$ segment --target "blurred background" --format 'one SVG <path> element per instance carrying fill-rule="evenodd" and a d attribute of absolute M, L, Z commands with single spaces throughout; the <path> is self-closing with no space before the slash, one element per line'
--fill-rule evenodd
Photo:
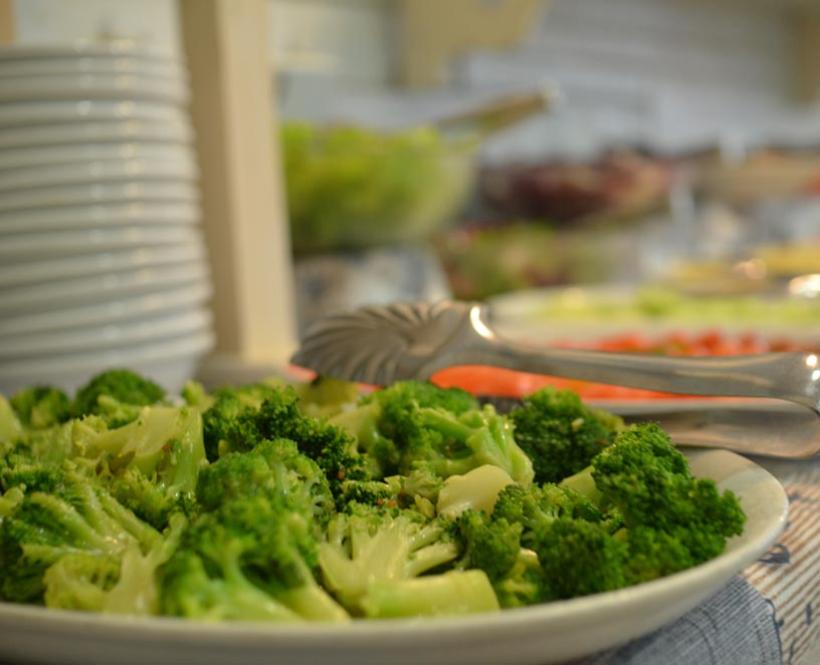
<path fill-rule="evenodd" d="M 14 0 L 0 4 L 13 24 L 3 62 L 20 62 L 19 50 L 49 45 L 129 43 L 124 57 L 143 62 L 145 52 L 180 70 L 179 83 L 191 96 L 171 97 L 169 123 L 183 127 L 173 139 L 197 155 L 202 177 L 170 175 L 200 183 L 200 195 L 159 194 L 161 202 L 203 204 L 202 220 L 177 216 L 203 235 L 208 252 L 197 292 L 190 295 L 186 329 L 177 309 L 137 341 L 143 345 L 199 340 L 187 353 L 197 363 L 211 351 L 209 369 L 215 377 L 256 365 L 282 364 L 299 331 L 325 313 L 367 303 L 452 297 L 488 301 L 500 329 L 526 341 L 625 350 L 702 354 L 755 352 L 820 347 L 820 11 L 810 2 L 658 0 L 246 0 L 232 3 L 161 0 Z M 34 228 L 25 219 L 68 213 L 36 198 L 0 209 L 0 303 L 6 320 L 0 333 L 0 366 L 15 388 L 39 377 L 26 358 L 42 367 L 66 354 L 91 353 L 88 345 L 66 346 L 65 331 L 73 325 L 73 339 L 87 339 L 64 301 L 20 307 L 20 289 L 43 286 L 18 276 L 63 256 L 52 234 L 88 232 L 88 216 Z M 0 159 L 10 173 L 45 134 L 26 144 L 25 132 L 68 119 L 34 121 L 26 93 L 2 93 L 4 83 L 29 75 L 25 66 L 0 79 Z M 144 208 L 150 196 L 135 195 L 140 215 L 105 212 L 131 233 L 132 247 L 156 249 L 165 208 Z M 122 305 L 123 291 L 112 291 L 107 309 L 97 294 L 74 308 L 97 305 L 102 328 L 114 331 L 107 364 L 130 358 L 132 325 L 105 316 Z M 215 32 L 214 60 L 202 59 L 205 30 L 239 21 L 241 12 L 257 18 L 256 54 Z M 139 134 L 128 139 L 148 154 L 144 182 L 166 180 L 149 150 L 160 140 Z M 215 146 L 211 114 L 220 112 L 240 127 Z M 145 106 L 151 95 L 130 91 L 97 95 L 91 97 Z M 217 179 L 225 185 L 225 199 L 248 201 L 243 209 L 213 200 Z M 201 243 L 201 239 L 166 237 L 167 252 Z M 108 140 L 91 129 L 83 140 L 96 145 Z M 223 258 L 230 241 L 247 252 Z M 213 289 L 214 321 L 203 303 Z M 277 337 L 275 345 L 247 341 L 256 337 Z M 263 149 L 247 159 L 255 135 Z M 147 287 L 139 294 L 163 296 L 162 288 Z M 41 347 L 26 341 L 33 332 L 43 335 Z M 274 198 L 254 198 L 267 185 Z M 75 107 L 86 99 L 80 91 L 70 101 Z M 86 372 L 79 360 L 67 372 Z"/>

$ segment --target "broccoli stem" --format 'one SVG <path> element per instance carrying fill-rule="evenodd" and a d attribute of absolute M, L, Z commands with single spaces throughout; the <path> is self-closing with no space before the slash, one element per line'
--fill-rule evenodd
<path fill-rule="evenodd" d="M 443 574 L 391 582 L 378 582 L 371 585 L 361 603 L 367 617 L 372 618 L 388 618 L 457 615 L 495 611 L 499 610 L 499 605 L 494 591 L 485 573 L 479 570 L 451 571 Z"/>
<path fill-rule="evenodd" d="M 588 466 L 575 474 L 565 478 L 560 482 L 560 486 L 571 489 L 577 492 L 588 499 L 594 504 L 599 505 L 602 499 L 601 493 L 598 489 L 592 475 L 592 467 Z"/>
<path fill-rule="evenodd" d="M 350 621 L 350 615 L 318 585 L 308 585 L 310 586 L 299 587 L 284 591 L 278 594 L 278 599 L 291 610 L 308 621 L 343 622 Z"/>

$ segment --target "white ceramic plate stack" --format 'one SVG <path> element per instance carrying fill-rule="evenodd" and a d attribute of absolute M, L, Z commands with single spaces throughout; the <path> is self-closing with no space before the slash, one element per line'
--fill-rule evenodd
<path fill-rule="evenodd" d="M 26 385 L 46 383 L 72 390 L 103 368 L 128 366 L 153 378 L 170 390 L 178 389 L 212 345 L 209 274 L 201 231 L 197 169 L 187 105 L 189 94 L 187 74 L 181 62 L 170 56 L 129 47 L 13 47 L 0 49 L 0 392 L 10 393 Z"/>

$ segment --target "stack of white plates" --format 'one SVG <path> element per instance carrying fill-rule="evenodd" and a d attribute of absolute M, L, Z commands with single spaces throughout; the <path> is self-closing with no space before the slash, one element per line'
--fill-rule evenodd
<path fill-rule="evenodd" d="M 212 345 L 209 274 L 201 231 L 197 166 L 192 144 L 193 133 L 186 107 L 189 95 L 185 66 L 170 56 L 131 48 L 101 47 L 36 48 L 12 47 L 0 49 L 0 392 L 10 393 L 26 385 L 48 383 L 71 391 L 98 372 L 111 367 L 130 367 L 153 378 L 170 390 L 178 389 Z"/>

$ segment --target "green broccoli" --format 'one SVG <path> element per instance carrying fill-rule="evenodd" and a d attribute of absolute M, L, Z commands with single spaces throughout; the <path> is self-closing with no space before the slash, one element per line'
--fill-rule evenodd
<path fill-rule="evenodd" d="M 301 410 L 307 415 L 315 417 L 330 417 L 357 403 L 360 396 L 360 390 L 358 384 L 329 377 L 318 376 L 312 382 L 293 385 L 299 398 Z"/>
<path fill-rule="evenodd" d="M 215 510 L 201 514 L 183 534 L 178 548 L 160 570 L 162 611 L 166 614 L 210 620 L 321 621 L 346 621 L 349 615 L 318 585 L 313 573 L 317 557 L 317 546 L 311 521 L 300 512 L 294 512 L 285 497 L 278 493 L 267 496 L 257 495 L 227 502 Z"/>
<path fill-rule="evenodd" d="M 23 427 L 13 408 L 1 393 L 0 395 L 0 457 L 6 454 L 7 451 L 23 433 Z"/>
<path fill-rule="evenodd" d="M 430 383 L 418 381 L 403 381 L 373 393 L 362 399 L 356 408 L 338 414 L 330 420 L 356 438 L 359 448 L 375 468 L 373 474 L 384 476 L 400 473 L 408 474 L 411 470 L 408 464 L 402 464 L 402 451 L 406 443 L 422 436 L 421 425 L 415 422 L 416 409 L 427 407 L 436 407 L 458 415 L 479 408 L 474 397 L 462 390 L 439 388 Z"/>
<path fill-rule="evenodd" d="M 262 441 L 253 450 L 242 453 L 229 453 L 203 469 L 199 477 L 196 494 L 199 505 L 204 511 L 212 511 L 228 501 L 239 500 L 259 494 L 277 493 L 287 497 L 293 509 L 305 509 L 320 524 L 325 523 L 334 510 L 334 501 L 326 477 L 315 461 L 300 453 L 294 441 L 286 439 L 277 439 L 272 441 Z"/>
<path fill-rule="evenodd" d="M 565 480 L 564 484 L 584 492 L 610 515 L 622 524 L 621 537 L 631 550 L 630 574 L 632 581 L 643 581 L 684 569 L 713 558 L 724 551 L 727 538 L 742 533 L 745 516 L 736 496 L 730 492 L 720 492 L 713 480 L 693 478 L 686 458 L 676 449 L 666 433 L 657 424 L 647 423 L 631 426 L 617 436 L 614 443 L 594 458 L 590 467 Z"/>
<path fill-rule="evenodd" d="M 233 451 L 242 451 L 250 449 L 259 439 L 258 432 L 252 418 L 266 398 L 277 396 L 278 389 L 264 384 L 253 384 L 236 388 L 223 388 L 216 391 L 210 396 L 211 405 L 203 411 L 203 428 L 204 442 L 207 456 L 210 461 L 216 460 L 223 454 Z M 189 399 L 193 396 L 189 392 Z"/>
<path fill-rule="evenodd" d="M 690 472 L 686 458 L 676 449 L 665 432 L 654 423 L 633 426 L 618 436 L 614 445 L 594 460 L 591 473 L 602 499 L 616 508 L 622 516 L 625 528 L 629 531 L 638 527 L 651 528 L 672 536 L 688 550 L 695 564 L 713 558 L 724 551 L 726 539 L 742 532 L 745 516 L 735 495 L 730 492 L 720 492 L 713 480 L 694 478 Z M 671 572 L 668 566 L 663 570 Z"/>
<path fill-rule="evenodd" d="M 522 407 L 513 409 L 509 415 L 514 425 L 515 440 L 533 462 L 536 483 L 552 482 L 556 483 L 588 466 L 595 455 L 612 442 L 616 433 L 623 428 L 623 422 L 617 416 L 587 407 L 581 401 L 577 394 L 570 391 L 545 388 L 527 397 Z"/>
<path fill-rule="evenodd" d="M 363 614 L 371 586 L 377 583 L 393 583 L 413 578 L 455 559 L 459 551 L 442 522 L 431 521 L 412 510 L 387 509 L 364 505 L 352 505 L 347 512 L 338 514 L 331 519 L 327 529 L 327 539 L 319 546 L 319 563 L 325 585 L 348 610 L 356 614 Z"/>
<path fill-rule="evenodd" d="M 287 438 L 295 442 L 301 453 L 314 460 L 326 475 L 331 491 L 335 497 L 341 497 L 343 483 L 347 480 L 362 480 L 368 476 L 362 456 L 356 451 L 356 440 L 340 428 L 333 425 L 324 420 L 307 416 L 300 411 L 298 405 L 298 398 L 292 389 L 276 391 L 275 395 L 265 400 L 260 407 L 258 413 L 246 415 L 242 420 L 251 422 L 258 434 L 258 440 L 265 439 Z"/>
<path fill-rule="evenodd" d="M 95 376 L 84 386 L 77 391 L 71 406 L 71 416 L 76 417 L 92 414 L 99 414 L 101 409 L 99 403 L 100 397 L 105 396 L 122 404 L 140 406 L 152 405 L 164 399 L 165 391 L 158 385 L 152 381 L 126 369 L 111 369 Z"/>
<path fill-rule="evenodd" d="M 535 552 L 521 548 L 522 524 L 501 518 L 491 518 L 484 512 L 469 510 L 460 515 L 454 522 L 455 535 L 462 552 L 457 566 L 464 569 L 479 569 L 485 572 L 493 587 L 501 607 L 517 607 L 540 602 L 544 596 L 544 578 Z"/>
<path fill-rule="evenodd" d="M 544 581 L 545 599 L 564 599 L 617 589 L 629 584 L 626 569 L 628 546 L 609 531 L 605 524 L 564 517 L 559 517 L 547 525 L 536 529 L 533 539 L 533 549 L 537 554 Z"/>
<path fill-rule="evenodd" d="M 100 568 L 90 570 L 88 556 L 83 564 L 88 578 L 107 579 L 111 558 L 119 560 L 126 549 L 134 543 L 145 551 L 160 540 L 160 534 L 119 503 L 106 491 L 68 462 L 59 467 L 42 467 L 14 477 L 12 486 L 5 478 L 5 490 L 16 486 L 24 493 L 11 512 L 0 523 L 0 597 L 19 602 L 36 602 L 42 599 L 45 588 L 43 578 L 46 570 L 67 555 L 86 554 L 97 558 Z"/>
<path fill-rule="evenodd" d="M 86 552 L 68 553 L 48 568 L 44 576 L 44 602 L 47 607 L 93 611 L 112 614 L 145 615 L 156 615 L 159 610 L 158 594 L 159 590 L 156 578 L 156 571 L 170 556 L 176 548 L 182 532 L 187 522 L 181 515 L 176 514 L 170 519 L 170 524 L 163 536 L 144 551 L 136 541 L 128 544 L 120 556 Z"/>
<path fill-rule="evenodd" d="M 9 401 L 20 421 L 25 427 L 36 429 L 45 429 L 64 422 L 70 417 L 70 401 L 68 397 L 63 391 L 53 387 L 37 386 L 24 389 L 14 394 Z"/>
<path fill-rule="evenodd" d="M 393 581 L 377 581 L 372 584 L 367 594 L 362 600 L 362 607 L 366 618 L 430 617 L 452 615 L 460 615 L 498 611 L 499 605 L 495 593 L 485 573 L 477 569 L 463 571 L 453 570 L 438 574 Z"/>
<path fill-rule="evenodd" d="M 541 486 L 533 485 L 527 488 L 516 485 L 510 485 L 503 489 L 499 495 L 492 514 L 494 519 L 501 519 L 521 525 L 523 529 L 522 542 L 528 547 L 532 546 L 534 533 L 547 527 L 558 518 L 578 519 L 593 522 L 602 522 L 605 518 L 604 513 L 591 501 L 583 495 L 571 489 L 547 483 Z"/>

